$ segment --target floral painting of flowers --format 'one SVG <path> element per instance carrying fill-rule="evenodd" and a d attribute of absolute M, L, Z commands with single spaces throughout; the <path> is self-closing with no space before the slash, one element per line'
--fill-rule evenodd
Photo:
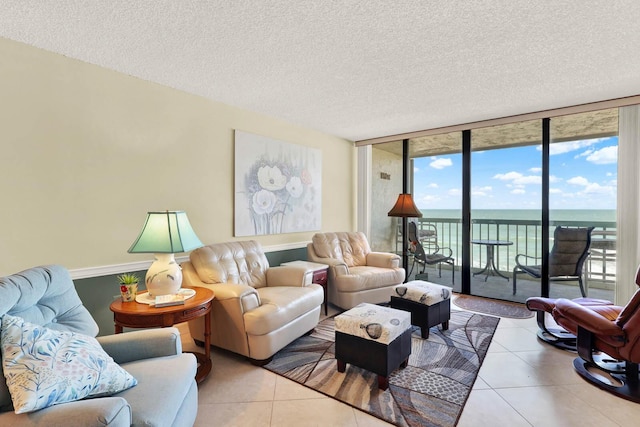
<path fill-rule="evenodd" d="M 319 230 L 321 225 L 321 154 L 320 150 L 289 143 L 242 131 L 235 130 L 235 236 L 246 236 L 276 234 Z"/>

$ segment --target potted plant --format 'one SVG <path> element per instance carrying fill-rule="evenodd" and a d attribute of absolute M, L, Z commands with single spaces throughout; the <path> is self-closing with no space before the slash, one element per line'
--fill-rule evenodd
<path fill-rule="evenodd" d="M 120 289 L 123 302 L 131 302 L 135 300 L 137 292 L 137 287 L 139 280 L 138 276 L 133 273 L 125 273 L 116 277 L 120 283 Z"/>
<path fill-rule="evenodd" d="M 122 285 L 133 284 L 138 284 L 139 280 L 138 276 L 134 273 L 125 273 L 116 277 L 118 279 L 120 284 Z"/>

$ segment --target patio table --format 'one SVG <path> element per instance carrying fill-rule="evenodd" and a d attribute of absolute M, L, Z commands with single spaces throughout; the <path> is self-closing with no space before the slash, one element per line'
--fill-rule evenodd
<path fill-rule="evenodd" d="M 477 275 L 482 274 L 486 272 L 485 283 L 489 275 L 497 275 L 508 280 L 510 278 L 500 273 L 496 267 L 495 263 L 494 252 L 494 248 L 498 246 L 506 246 L 513 245 L 513 242 L 509 241 L 501 240 L 496 240 L 474 239 L 470 243 L 486 246 L 486 263 L 483 269 L 477 272 L 473 273 L 474 278 Z"/>

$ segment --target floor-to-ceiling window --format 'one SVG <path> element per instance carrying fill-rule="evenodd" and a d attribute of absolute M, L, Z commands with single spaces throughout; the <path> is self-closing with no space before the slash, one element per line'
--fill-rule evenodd
<path fill-rule="evenodd" d="M 523 122 L 471 130 L 471 263 L 471 294 L 507 300 L 520 300 L 524 289 L 529 288 L 536 295 L 540 294 L 540 283 L 519 277 L 518 289 L 514 289 L 512 272 L 517 254 L 540 255 L 541 191 L 542 158 L 540 149 L 542 133 L 541 120 Z"/>
<path fill-rule="evenodd" d="M 413 258 L 412 263 L 411 278 L 420 277 L 432 282 L 454 287 L 459 292 L 461 283 L 460 268 L 462 259 L 461 244 L 461 221 L 462 209 L 461 205 L 462 183 L 462 152 L 461 133 L 456 132 L 418 138 L 409 140 L 409 156 L 411 160 L 411 187 L 416 205 L 424 216 L 414 220 L 417 224 L 418 236 L 422 248 L 431 262 L 421 263 Z M 451 258 L 450 262 L 445 262 L 444 257 Z"/>
<path fill-rule="evenodd" d="M 549 155 L 550 181 L 549 186 L 550 238 L 553 239 L 553 231 L 557 226 L 574 227 L 593 227 L 590 253 L 583 266 L 583 291 L 591 297 L 613 300 L 616 268 L 616 240 L 617 234 L 616 217 L 618 126 L 618 109 L 608 109 L 589 113 L 584 113 L 551 118 Z M 551 282 L 549 292 L 551 297 L 575 298 L 583 296 L 576 282 Z"/>
<path fill-rule="evenodd" d="M 617 108 L 471 129 L 465 146 L 462 130 L 410 139 L 408 148 L 410 184 L 408 189 L 424 217 L 416 221 L 425 241 L 429 233 L 425 229 L 435 223 L 439 247 L 451 249 L 455 264 L 454 290 L 469 292 L 460 286 L 463 281 L 469 280 L 471 294 L 522 302 L 530 296 L 548 293 L 552 296 L 578 297 L 576 285 L 552 283 L 547 289 L 539 279 L 519 274 L 515 290 L 512 275 L 517 255 L 526 256 L 539 264 L 545 255 L 543 241 L 549 250 L 553 244 L 553 230 L 557 225 L 576 226 L 584 224 L 595 227 L 593 252 L 585 264 L 585 279 L 590 296 L 612 299 L 615 280 L 617 228 L 615 222 L 617 126 Z M 374 146 L 373 160 L 381 163 L 372 169 L 371 178 L 376 201 L 372 206 L 376 218 L 388 229 L 384 232 L 373 233 L 381 249 L 402 252 L 398 219 L 385 217 L 401 189 L 403 156 L 402 140 Z M 454 269 L 443 263 L 441 276 L 438 268 L 427 266 L 428 280 L 446 284 L 452 284 Z M 466 210 L 470 216 L 467 245 L 462 239 Z M 463 188 L 466 184 L 470 200 L 469 207 L 464 209 Z M 465 250 L 468 257 L 465 268 L 462 254 Z"/>

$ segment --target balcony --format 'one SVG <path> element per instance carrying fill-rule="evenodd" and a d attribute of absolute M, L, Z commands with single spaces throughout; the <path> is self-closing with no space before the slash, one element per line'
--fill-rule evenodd
<path fill-rule="evenodd" d="M 519 275 L 516 295 L 512 294 L 512 275 L 516 255 L 523 254 L 541 257 L 542 227 L 540 221 L 488 219 L 474 219 L 472 223 L 471 239 L 485 239 L 510 241 L 512 245 L 496 247 L 494 253 L 495 265 L 499 274 L 508 277 L 506 279 L 497 275 L 472 275 L 471 290 L 474 295 L 520 302 L 524 302 L 528 297 L 540 295 L 540 281 L 524 275 Z M 584 280 L 586 291 L 590 297 L 613 300 L 614 296 L 616 251 L 616 223 L 600 221 L 550 221 L 549 233 L 551 237 L 550 248 L 553 244 L 553 231 L 556 226 L 593 226 L 591 252 L 584 266 Z M 452 285 L 455 291 L 461 291 L 461 277 L 459 273 L 462 259 L 461 246 L 461 218 L 428 218 L 424 217 L 416 220 L 419 232 L 427 229 L 426 224 L 433 224 L 437 228 L 439 246 L 452 248 L 456 264 L 456 282 Z M 550 282 L 550 297 L 576 298 L 581 296 L 577 282 Z M 471 244 L 472 273 L 480 271 L 486 264 L 486 247 L 479 245 Z M 451 271 L 448 265 L 442 264 L 442 278 L 438 277 L 438 270 L 432 267 L 427 267 L 428 281 L 451 286 Z M 397 233 L 396 252 L 401 253 L 401 233 Z M 417 266 L 411 272 L 410 280 L 415 278 Z M 410 270 L 413 259 L 409 258 Z"/>

